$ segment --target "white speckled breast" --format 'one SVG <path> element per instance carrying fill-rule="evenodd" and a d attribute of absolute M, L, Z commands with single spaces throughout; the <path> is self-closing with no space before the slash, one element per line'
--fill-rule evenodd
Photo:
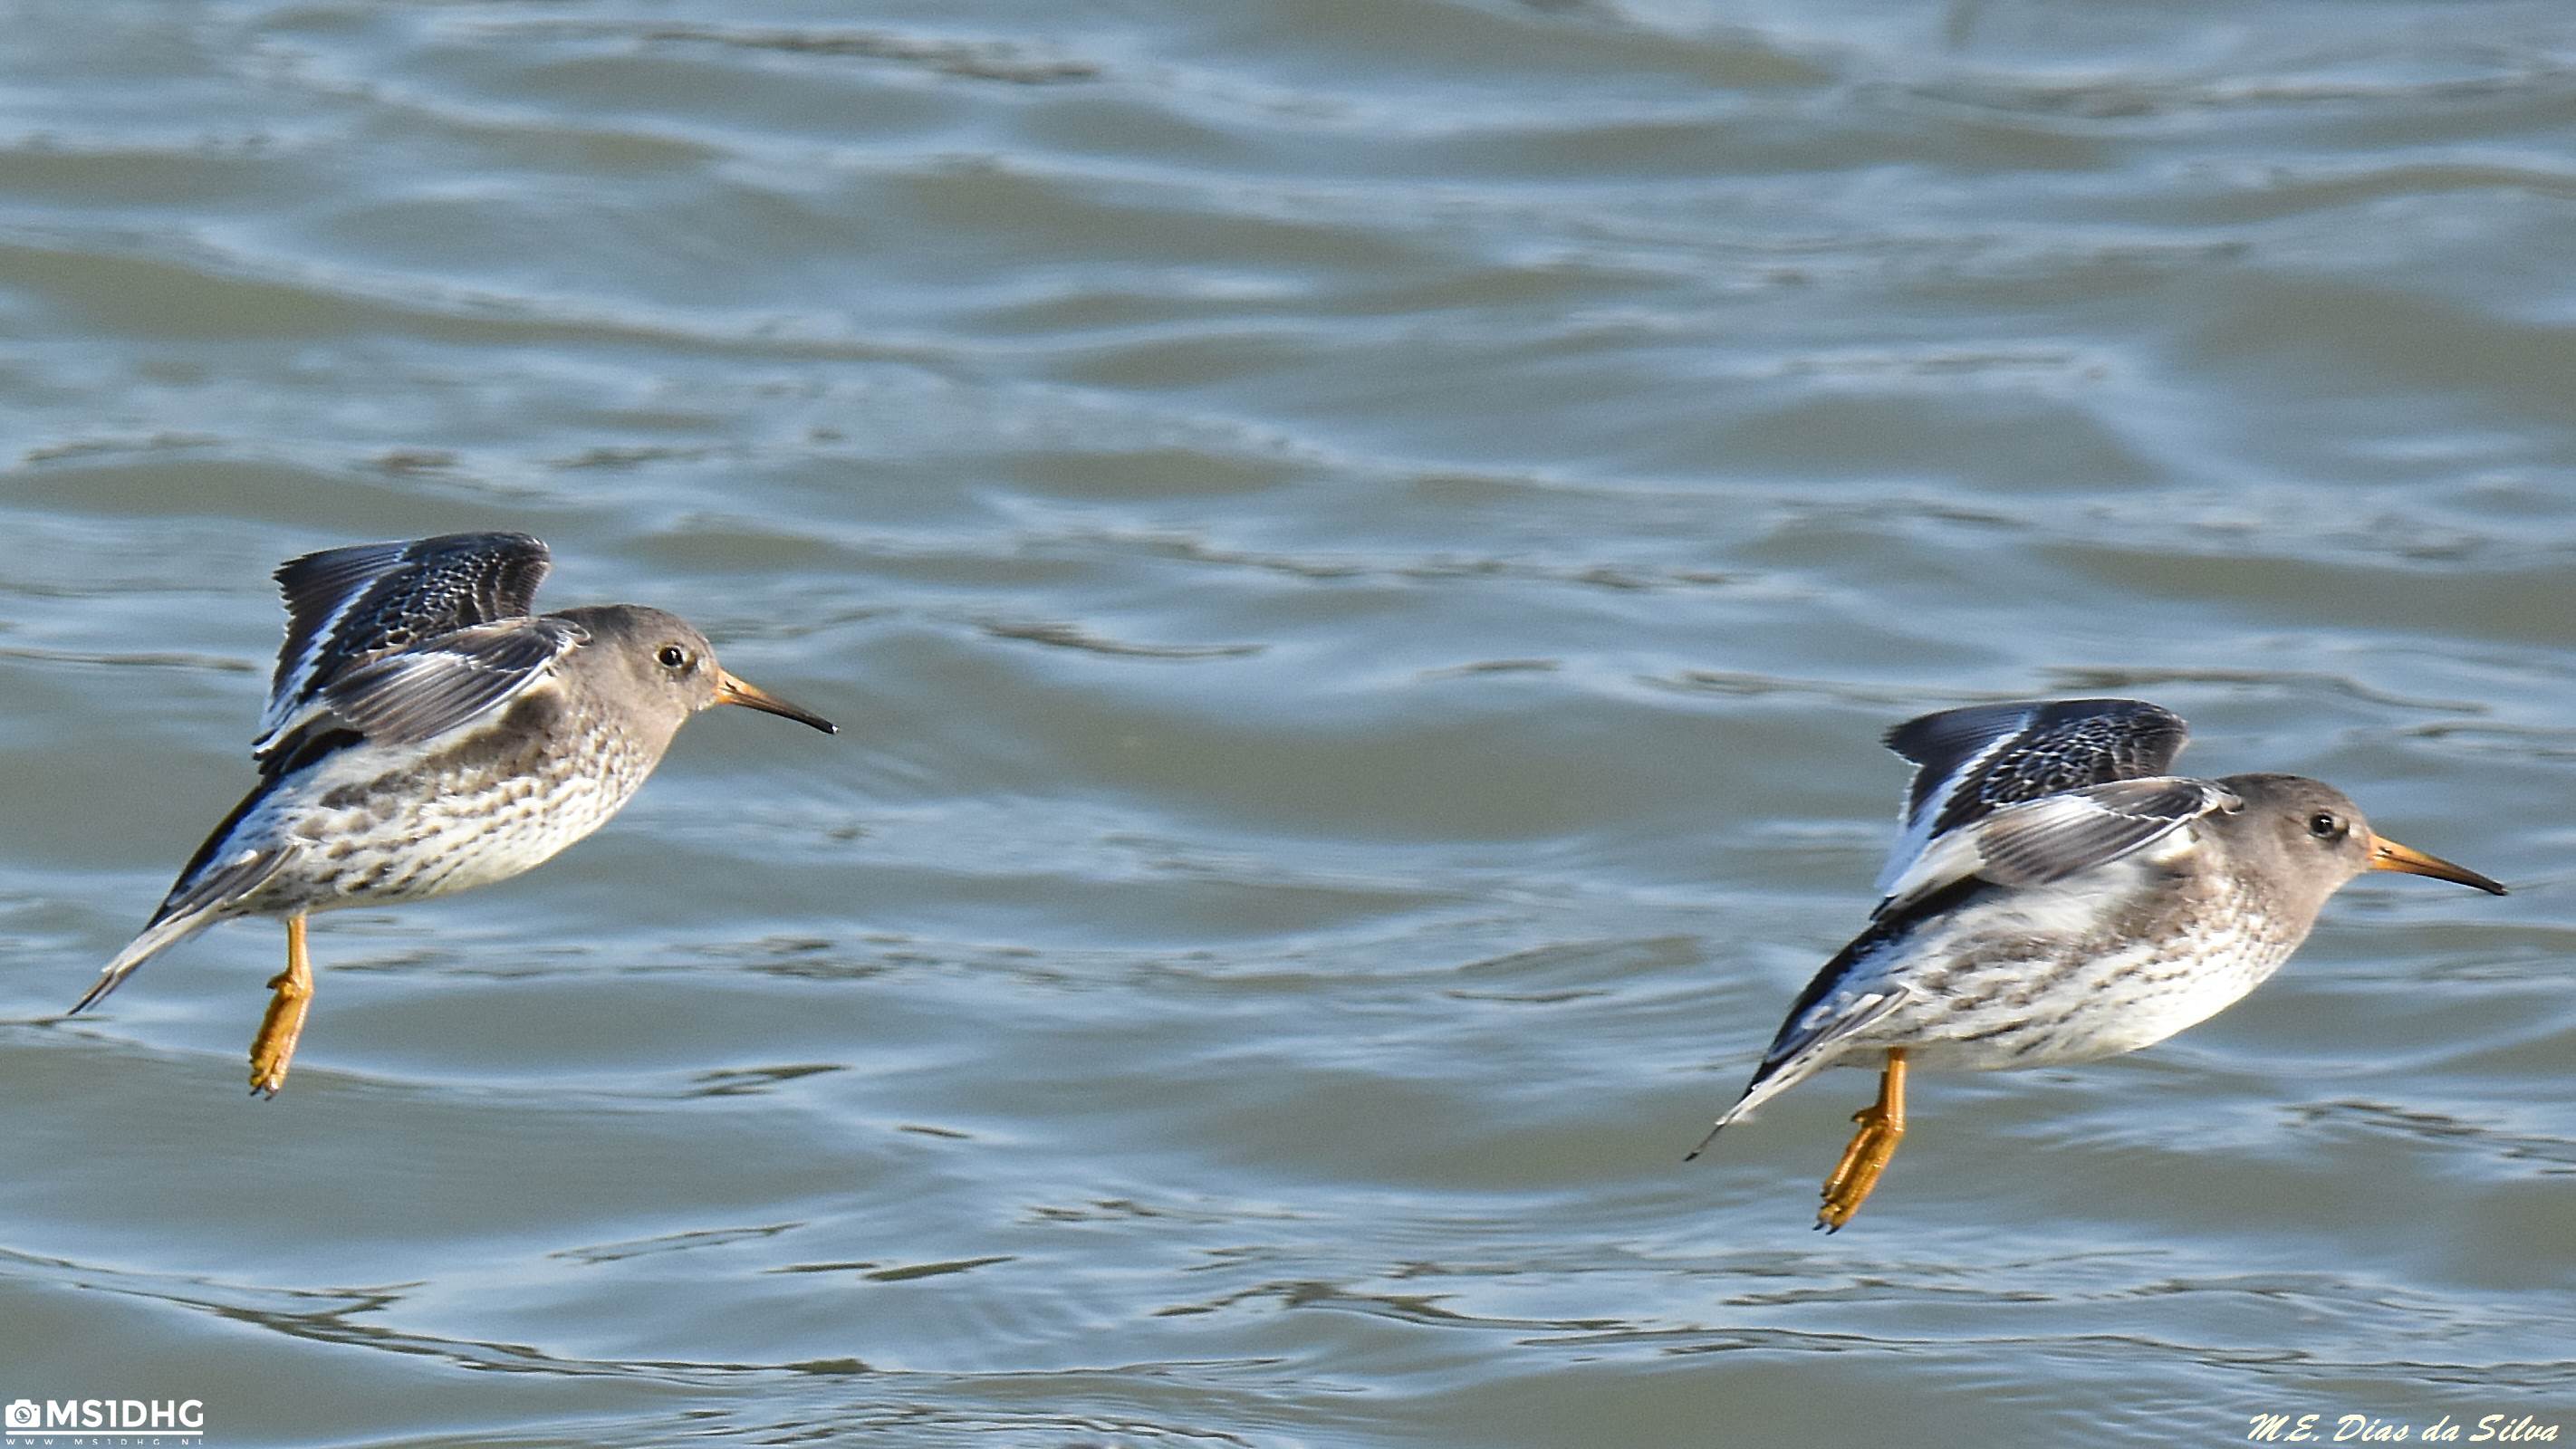
<path fill-rule="evenodd" d="M 2221 870 L 2170 870 L 2157 861 L 2135 860 L 2058 887 L 2005 891 L 1939 915 L 1891 942 L 1852 976 L 1851 991 L 1900 984 L 1909 999 L 1850 1040 L 1854 1058 L 1874 1047 L 1905 1046 L 1917 1064 L 1931 1069 L 1983 1070 L 2083 1062 L 2132 1051 L 2169 1037 L 2232 1004 L 2281 967 L 2306 935 L 2312 920 L 2256 908 L 2236 874 Z"/>
<path fill-rule="evenodd" d="M 670 738 L 639 739 L 580 692 L 547 687 L 523 696 L 490 727 L 421 750 L 345 749 L 275 791 L 233 834 L 241 843 L 288 842 L 296 854 L 287 869 L 238 909 L 244 912 L 318 911 L 356 905 L 416 901 L 502 880 L 528 870 L 596 830 L 623 807 L 654 769 Z"/>

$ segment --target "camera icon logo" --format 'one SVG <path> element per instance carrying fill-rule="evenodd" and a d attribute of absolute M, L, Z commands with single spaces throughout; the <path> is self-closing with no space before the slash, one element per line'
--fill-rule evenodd
<path fill-rule="evenodd" d="M 41 1409 L 37 1402 L 31 1399 L 21 1398 L 8 1403 L 5 1410 L 5 1426 L 10 1429 L 35 1428 L 41 1425 Z"/>

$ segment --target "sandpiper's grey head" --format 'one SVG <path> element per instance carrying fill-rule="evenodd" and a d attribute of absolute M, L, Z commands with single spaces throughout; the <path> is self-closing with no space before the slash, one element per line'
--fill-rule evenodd
<path fill-rule="evenodd" d="M 2337 889 L 2360 874 L 2375 870 L 2398 871 L 2451 881 L 2501 895 L 2506 888 L 2479 873 L 2423 853 L 2376 834 L 2358 808 L 2343 792 L 2323 782 L 2287 774 L 2249 774 L 2225 777 L 2218 782 L 2244 801 L 2241 810 L 2218 817 L 2222 829 L 2253 857 L 2276 892 L 2313 913 Z"/>
<path fill-rule="evenodd" d="M 559 616 L 579 625 L 592 636 L 579 652 L 601 661 L 591 667 L 610 671 L 622 684 L 621 695 L 666 722 L 674 732 L 688 715 L 717 704 L 740 705 L 789 718 L 826 733 L 838 732 L 833 723 L 749 684 L 720 667 L 704 634 L 673 614 L 646 606 L 612 605 L 565 610 Z"/>

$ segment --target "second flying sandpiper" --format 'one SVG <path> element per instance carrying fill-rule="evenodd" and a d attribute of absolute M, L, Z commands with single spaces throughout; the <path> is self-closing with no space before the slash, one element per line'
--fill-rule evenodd
<path fill-rule="evenodd" d="M 1987 704 L 1925 715 L 1893 728 L 1886 744 L 1919 767 L 1868 928 L 1833 957 L 1796 1000 L 1745 1091 L 1694 1150 L 1771 1098 L 1829 1065 L 1882 1065 L 1881 1092 L 1823 1188 L 1817 1227 L 1838 1231 L 1868 1197 L 1904 1133 L 1907 1068 L 1982 1070 L 2087 1062 L 2154 1044 L 2230 1006 L 2283 965 L 2335 890 L 2367 870 L 2406 871 L 2505 894 L 2495 880 L 2376 835 L 2345 794 L 2312 778 L 2252 773 L 2209 780 L 2164 774 L 2188 737 L 2182 718 L 2152 704 L 2118 698 Z"/>

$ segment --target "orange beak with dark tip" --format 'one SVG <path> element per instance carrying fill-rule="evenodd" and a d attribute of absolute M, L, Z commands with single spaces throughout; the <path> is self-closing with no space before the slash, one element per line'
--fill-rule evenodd
<path fill-rule="evenodd" d="M 2508 893 L 2503 885 L 2478 873 L 2373 834 L 2369 869 L 2410 873 L 2450 881 L 2472 887 L 2500 896 Z"/>
<path fill-rule="evenodd" d="M 740 705 L 797 721 L 827 734 L 837 734 L 837 726 L 822 717 L 770 694 L 720 669 L 714 700 L 720 704 Z"/>

